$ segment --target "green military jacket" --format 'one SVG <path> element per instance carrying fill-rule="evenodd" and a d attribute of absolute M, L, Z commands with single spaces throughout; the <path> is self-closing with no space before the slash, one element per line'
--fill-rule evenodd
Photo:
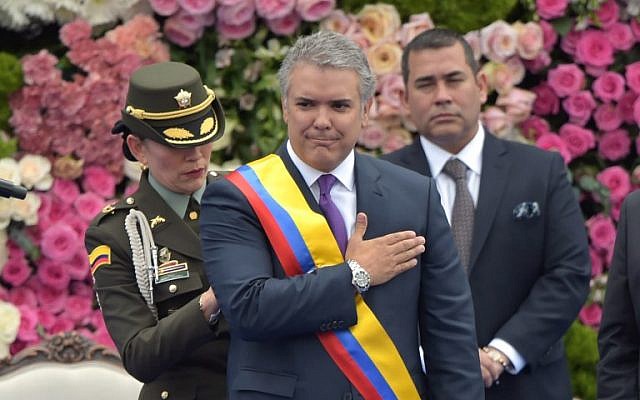
<path fill-rule="evenodd" d="M 105 208 L 92 222 L 85 235 L 85 244 L 90 257 L 95 288 L 107 328 L 118 349 L 126 369 L 132 376 L 145 383 L 138 399 L 226 399 L 226 358 L 229 342 L 227 323 L 221 318 L 213 327 L 208 324 L 199 308 L 199 296 L 210 287 L 204 272 L 199 236 L 180 218 L 150 185 L 146 170 L 142 176 L 138 190 L 131 196 Z M 125 230 L 125 218 L 132 208 L 142 211 L 149 220 L 154 240 L 159 250 L 159 263 L 172 263 L 182 266 L 180 274 L 166 276 L 153 285 L 153 295 L 158 314 L 157 321 L 141 294 L 136 279 L 129 238 Z M 220 177 L 210 173 L 209 182 Z"/>

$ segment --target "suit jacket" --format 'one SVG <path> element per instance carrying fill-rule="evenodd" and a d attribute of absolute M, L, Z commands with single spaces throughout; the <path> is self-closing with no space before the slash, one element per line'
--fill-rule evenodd
<path fill-rule="evenodd" d="M 210 327 L 199 309 L 199 295 L 210 287 L 204 273 L 199 239 L 196 233 L 179 217 L 150 185 L 146 171 L 142 177 L 137 192 L 112 206 L 107 206 L 94 220 L 85 235 L 85 242 L 88 252 L 101 245 L 108 245 L 111 250 L 111 263 L 98 268 L 94 274 L 94 284 L 107 328 L 119 351 L 125 368 L 133 377 L 145 383 L 140 394 L 140 399 L 160 399 L 163 392 L 167 392 L 170 399 L 202 399 L 213 400 L 226 398 L 226 356 L 228 348 L 228 328 L 225 321 L 219 321 L 216 326 Z M 129 241 L 124 226 L 125 217 L 133 207 L 142 211 L 149 220 L 161 215 L 166 220 L 154 226 L 151 231 L 158 249 L 165 247 L 169 250 L 169 258 L 180 263 L 187 262 L 190 277 L 156 284 L 153 293 L 160 320 L 156 320 L 141 295 L 136 280 Z"/>
<path fill-rule="evenodd" d="M 330 358 L 316 337 L 316 332 L 331 329 L 342 329 L 357 323 L 350 268 L 344 263 L 287 279 L 249 203 L 236 187 L 226 180 L 220 180 L 209 186 L 203 196 L 201 230 L 206 271 L 231 326 L 231 341 L 228 369 L 230 399 L 274 399 L 289 398 L 309 400 L 354 399 L 362 398 Z M 384 284 L 370 288 L 363 297 L 391 337 L 422 397 L 434 400 L 472 400 L 484 398 L 474 338 L 473 314 L 471 296 L 435 186 L 430 180 L 386 162 L 356 153 L 355 172 L 358 210 L 367 213 L 369 221 L 365 239 L 403 230 L 413 230 L 427 237 L 427 250 L 419 260 L 419 265 Z M 279 154 L 313 210 L 321 214 L 318 204 L 285 150 L 281 147 Z M 427 375 L 423 374 L 418 348 L 421 343 L 426 354 Z"/>
<path fill-rule="evenodd" d="M 578 203 L 567 178 L 565 166 L 557 154 L 541 150 L 531 146 L 500 139 L 487 132 L 482 153 L 482 168 L 470 258 L 469 277 L 476 315 L 476 325 L 479 347 L 485 346 L 494 338 L 501 338 L 514 347 L 526 360 L 527 366 L 515 376 L 505 372 L 500 378 L 500 383 L 486 390 L 486 399 L 517 400 L 571 400 L 570 380 L 567 369 L 562 337 L 579 311 L 589 291 L 590 265 L 584 222 Z M 395 163 L 426 175 L 431 175 L 425 154 L 417 137 L 414 143 L 384 157 Z M 515 212 L 520 204 L 531 205 L 537 201 L 539 212 L 530 212 L 528 216 L 516 217 Z"/>
<path fill-rule="evenodd" d="M 598 370 L 598 399 L 605 400 L 623 399 L 627 400 L 640 398 L 639 380 L 640 366 L 640 249 L 638 242 L 640 238 L 640 190 L 629 195 L 623 203 L 618 228 L 613 258 L 609 272 L 603 314 L 598 338 L 600 355 Z"/>

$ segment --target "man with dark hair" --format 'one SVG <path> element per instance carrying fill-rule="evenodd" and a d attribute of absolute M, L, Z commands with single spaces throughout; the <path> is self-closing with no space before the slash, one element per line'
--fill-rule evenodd
<path fill-rule="evenodd" d="M 354 146 L 367 119 L 376 82 L 362 50 L 346 37 L 329 31 L 299 38 L 287 54 L 279 72 L 284 120 L 288 129 L 288 141 L 276 153 L 244 166 L 207 188 L 204 196 L 201 229 L 206 271 L 232 330 L 228 374 L 231 399 L 379 399 L 480 400 L 484 397 L 475 336 L 471 295 L 433 181 L 413 172 L 355 152 Z M 422 371 L 419 344 L 425 351 L 426 374 Z"/>
<path fill-rule="evenodd" d="M 564 164 L 559 155 L 525 145 L 496 138 L 479 123 L 480 110 L 487 97 L 487 78 L 479 72 L 471 48 L 461 35 L 447 29 L 434 29 L 420 33 L 404 50 L 402 62 L 405 87 L 404 103 L 419 134 L 414 143 L 383 158 L 433 178 L 436 184 L 471 286 L 474 303 L 478 346 L 487 399 L 514 400 L 567 400 L 571 398 L 571 386 L 561 338 L 576 316 L 588 293 L 590 266 L 583 218 L 567 177 Z"/>

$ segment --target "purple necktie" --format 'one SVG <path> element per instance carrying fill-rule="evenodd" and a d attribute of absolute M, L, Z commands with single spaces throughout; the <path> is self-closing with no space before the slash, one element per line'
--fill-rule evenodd
<path fill-rule="evenodd" d="M 343 218 L 338 208 L 332 200 L 330 193 L 331 189 L 337 180 L 337 178 L 330 174 L 324 174 L 319 177 L 317 181 L 320 190 L 319 205 L 324 214 L 337 242 L 342 254 L 345 254 L 347 243 L 347 232 Z"/>

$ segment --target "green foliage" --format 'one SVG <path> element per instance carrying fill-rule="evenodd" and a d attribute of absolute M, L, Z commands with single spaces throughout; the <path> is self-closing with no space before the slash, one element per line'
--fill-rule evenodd
<path fill-rule="evenodd" d="M 18 59 L 14 55 L 0 51 L 0 96 L 5 96 L 11 93 L 21 87 L 23 79 L 21 65 Z"/>
<path fill-rule="evenodd" d="M 571 326 L 564 338 L 571 376 L 574 395 L 584 400 L 595 400 L 596 396 L 596 365 L 599 358 L 597 344 L 597 335 L 596 331 L 589 327 L 583 325 L 576 321 Z"/>
<path fill-rule="evenodd" d="M 273 152 L 282 143 L 286 136 L 286 128 L 282 119 L 277 71 L 289 45 L 293 42 L 297 35 L 285 38 L 275 37 L 264 26 L 259 28 L 254 35 L 244 40 L 221 42 L 214 31 L 209 32 L 199 41 L 194 49 L 172 49 L 172 59 L 186 62 L 199 70 L 205 83 L 214 90 L 219 97 L 225 110 L 226 120 L 225 138 L 221 139 L 217 146 L 212 157 L 212 161 L 218 164 L 232 160 L 247 162 Z M 298 33 L 310 33 L 310 27 L 302 27 L 308 31 Z"/>
<path fill-rule="evenodd" d="M 428 12 L 436 25 L 448 27 L 462 33 L 484 27 L 497 20 L 507 20 L 519 4 L 519 0 L 460 0 L 452 1 L 430 0 L 417 1 L 413 0 L 396 0 L 384 2 L 395 6 L 400 14 L 403 21 L 407 20 L 410 15 Z M 354 13 L 359 12 L 364 5 L 372 3 L 367 0 L 344 0 L 338 3 L 338 8 Z"/>

